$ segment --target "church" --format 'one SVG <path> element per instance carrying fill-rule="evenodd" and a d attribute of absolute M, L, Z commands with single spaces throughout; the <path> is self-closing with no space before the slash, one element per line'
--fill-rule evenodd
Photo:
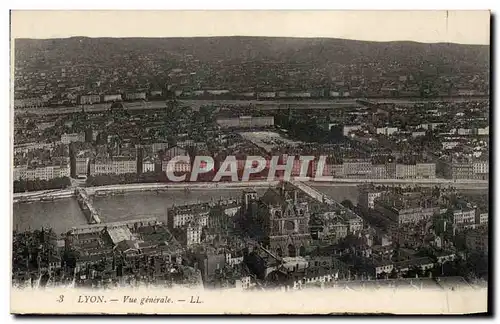
<path fill-rule="evenodd" d="M 302 256 L 306 254 L 306 250 L 311 243 L 311 237 L 309 227 L 309 203 L 302 195 L 301 191 L 289 184 L 282 183 L 276 188 L 270 188 L 259 198 L 256 192 L 250 190 L 243 193 L 241 210 L 243 222 L 242 225 L 249 236 L 259 242 L 264 247 L 279 257 L 291 257 Z"/>

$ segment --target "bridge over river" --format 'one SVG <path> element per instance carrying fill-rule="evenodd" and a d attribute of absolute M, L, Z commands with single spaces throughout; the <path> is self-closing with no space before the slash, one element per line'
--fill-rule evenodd
<path fill-rule="evenodd" d="M 101 218 L 98 212 L 93 206 L 87 193 L 85 189 L 80 187 L 76 189 L 77 199 L 78 202 L 84 214 L 87 218 L 89 224 L 100 224 L 101 222 Z"/>

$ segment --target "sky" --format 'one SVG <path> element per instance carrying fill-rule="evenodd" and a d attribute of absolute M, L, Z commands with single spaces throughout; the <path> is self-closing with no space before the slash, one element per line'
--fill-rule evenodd
<path fill-rule="evenodd" d="M 379 41 L 407 40 L 427 43 L 444 42 L 467 44 L 490 44 L 490 11 L 484 11 L 364 11 L 206 11 L 89 11 L 11 11 L 11 38 L 62 38 L 76 36 L 99 37 L 182 37 L 205 36 L 272 36 L 305 37 L 324 37 Z"/>

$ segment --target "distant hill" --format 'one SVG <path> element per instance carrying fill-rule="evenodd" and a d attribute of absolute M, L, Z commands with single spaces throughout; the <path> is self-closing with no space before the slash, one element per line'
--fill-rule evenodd
<path fill-rule="evenodd" d="M 191 55 L 196 59 L 207 62 L 214 61 L 273 61 L 303 63 L 311 63 L 321 66 L 333 63 L 380 62 L 387 64 L 394 62 L 405 65 L 417 66 L 430 64 L 451 66 L 455 69 L 468 68 L 489 68 L 489 45 L 466 45 L 447 43 L 429 44 L 405 41 L 389 42 L 376 42 L 323 38 L 252 37 L 236 37 L 159 38 L 98 38 L 76 37 L 61 39 L 15 39 L 16 58 L 22 59 L 42 54 L 47 61 L 67 60 L 72 61 L 76 60 L 90 63 L 97 59 L 104 60 L 113 53 L 128 52 L 140 54 L 148 53 L 162 55 L 170 59 Z"/>

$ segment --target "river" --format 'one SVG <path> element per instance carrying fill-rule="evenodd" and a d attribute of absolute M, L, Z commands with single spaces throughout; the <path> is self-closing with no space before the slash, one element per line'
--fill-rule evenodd
<path fill-rule="evenodd" d="M 349 200 L 355 205 L 357 204 L 359 191 L 357 186 L 345 186 L 334 184 L 331 186 L 319 185 L 315 185 L 312 183 L 308 183 L 309 186 L 326 195 L 336 201 L 340 203 L 344 200 Z"/>
<path fill-rule="evenodd" d="M 189 192 L 182 190 L 171 190 L 159 193 L 149 192 L 140 192 L 102 197 L 92 197 L 93 205 L 98 211 L 103 222 L 109 222 L 127 220 L 144 217 L 155 217 L 161 221 L 166 221 L 167 210 L 174 205 L 182 205 L 221 199 L 236 198 L 241 198 L 242 188 L 237 189 L 201 190 L 193 190 Z M 13 204 L 13 227 L 21 231 L 38 229 L 44 226 L 53 228 L 56 233 L 62 233 L 68 231 L 71 227 L 86 224 L 86 220 L 75 198 L 68 198 L 47 202 L 17 203 Z M 356 205 L 357 199 L 357 188 L 353 186 L 334 186 L 317 188 L 340 202 L 345 199 L 349 199 Z M 263 195 L 267 188 L 256 188 L 258 195 Z"/>
<path fill-rule="evenodd" d="M 156 217 L 158 220 L 166 222 L 166 216 L 168 209 L 175 205 L 177 206 L 182 205 L 199 203 L 203 202 L 216 201 L 220 199 L 237 198 L 241 198 L 242 188 L 237 189 L 203 190 L 194 190 L 188 193 L 183 191 L 173 190 L 156 194 L 151 192 L 132 193 L 122 195 L 103 197 L 94 197 L 93 204 L 102 216 L 102 220 L 106 222 L 121 221 L 144 217 Z M 266 188 L 260 188 L 256 190 L 260 196 L 265 192 Z"/>
<path fill-rule="evenodd" d="M 70 198 L 63 199 L 57 200 L 50 202 L 13 203 L 13 224 L 12 228 L 20 231 L 24 231 L 38 229 L 42 227 L 52 227 L 54 231 L 58 234 L 65 232 L 74 226 L 87 224 L 86 218 L 81 211 L 76 199 Z"/>
<path fill-rule="evenodd" d="M 145 217 L 155 217 L 161 221 L 166 221 L 167 210 L 174 205 L 182 205 L 215 200 L 241 197 L 242 188 L 233 189 L 205 190 L 198 189 L 187 192 L 183 190 L 171 190 L 159 193 L 149 192 L 139 192 L 103 197 L 93 197 L 93 205 L 99 211 L 102 221 L 107 222 L 119 221 Z M 21 231 L 38 229 L 44 226 L 53 228 L 56 233 L 62 233 L 74 226 L 86 224 L 86 220 L 75 198 L 68 198 L 47 202 L 17 203 L 13 204 L 13 228 Z M 358 200 L 358 187 L 351 185 L 334 185 L 330 186 L 309 184 L 314 188 L 339 202 L 348 199 L 356 206 Z M 471 191 L 466 190 L 471 194 L 487 195 L 487 190 Z M 265 192 L 266 188 L 262 187 L 255 189 L 260 196 Z"/>
<path fill-rule="evenodd" d="M 153 192 L 140 192 L 104 197 L 93 197 L 93 205 L 100 213 L 102 221 L 107 222 L 119 221 L 145 217 L 156 217 L 162 221 L 166 221 L 167 210 L 174 204 L 178 205 L 191 204 L 215 200 L 241 197 L 242 189 L 201 190 L 193 190 L 189 193 L 182 190 L 171 190 L 157 194 Z M 86 224 L 86 219 L 75 198 L 66 198 L 49 202 L 13 203 L 13 228 L 21 231 L 39 229 L 43 226 L 53 228 L 55 232 L 59 234 L 68 231 L 71 227 Z M 260 196 L 265 192 L 266 188 L 257 188 L 257 192 Z"/>

